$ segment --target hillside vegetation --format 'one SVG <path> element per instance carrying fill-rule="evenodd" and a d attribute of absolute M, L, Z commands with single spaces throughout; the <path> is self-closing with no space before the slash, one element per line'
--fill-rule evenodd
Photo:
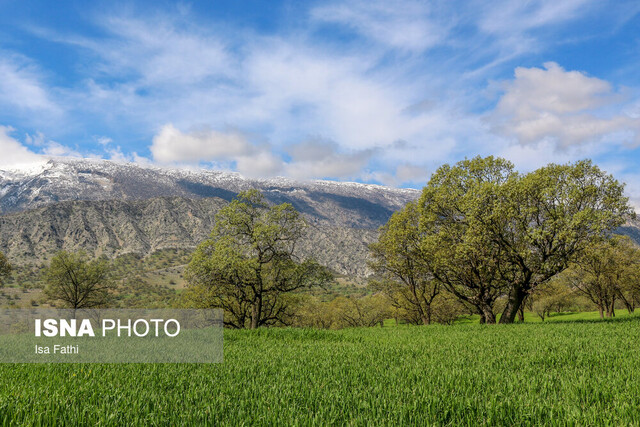
<path fill-rule="evenodd" d="M 160 250 L 169 249 L 193 250 L 198 244 L 207 238 L 212 229 L 215 215 L 228 202 L 217 198 L 192 199 L 163 197 L 154 199 L 131 201 L 86 201 L 64 202 L 26 212 L 0 216 L 0 249 L 17 266 L 46 262 L 58 250 L 74 251 L 83 250 L 94 256 L 104 255 L 112 258 L 126 254 L 136 254 L 144 257 Z M 366 263 L 368 254 L 367 245 L 375 240 L 377 234 L 375 229 L 341 226 L 334 221 L 322 220 L 307 216 L 310 227 L 296 250 L 301 257 L 311 256 L 338 273 L 355 277 L 365 277 L 369 272 Z"/>

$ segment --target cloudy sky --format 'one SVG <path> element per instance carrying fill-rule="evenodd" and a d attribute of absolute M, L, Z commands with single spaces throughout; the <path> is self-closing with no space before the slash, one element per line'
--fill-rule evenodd
<path fill-rule="evenodd" d="M 260 1 L 217 0 L 177 3 L 154 1 L 133 3 L 72 1 L 58 2 L 0 1 L 0 168 L 31 160 L 37 155 L 93 157 L 170 166 L 197 166 L 236 171 L 251 177 L 289 176 L 298 179 L 323 178 L 419 187 L 440 164 L 478 155 L 499 155 L 511 160 L 525 172 L 547 163 L 590 158 L 626 183 L 636 206 L 640 204 L 640 5 L 637 1 L 546 0 L 516 1 Z"/>

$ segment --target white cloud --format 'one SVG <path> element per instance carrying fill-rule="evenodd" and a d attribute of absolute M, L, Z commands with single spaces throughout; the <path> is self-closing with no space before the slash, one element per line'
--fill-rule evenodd
<path fill-rule="evenodd" d="M 34 96 L 35 105 L 53 99 L 75 115 L 77 123 L 99 122 L 98 130 L 76 134 L 87 135 L 119 129 L 129 130 L 132 142 L 153 138 L 150 148 L 153 161 L 164 164 L 212 164 L 253 176 L 283 174 L 299 178 L 330 177 L 384 181 L 388 183 L 419 182 L 426 171 L 469 155 L 501 153 L 524 162 L 600 153 L 598 143 L 614 144 L 615 140 L 637 141 L 638 104 L 623 111 L 619 94 L 607 82 L 548 63 L 546 69 L 517 68 L 515 79 L 504 86 L 504 92 L 490 122 L 482 119 L 494 103 L 481 89 L 490 78 L 502 78 L 515 67 L 511 61 L 531 52 L 544 52 L 571 23 L 607 8 L 590 0 L 497 2 L 347 0 L 315 4 L 296 24 L 265 33 L 230 23 L 203 20 L 184 6 L 175 11 L 97 16 L 97 38 L 39 32 L 42 37 L 81 49 L 82 64 L 74 64 L 82 78 L 63 88 L 46 89 L 37 68 L 21 75 L 42 88 L 43 97 Z M 121 141 L 116 149 L 112 141 L 95 137 L 105 158 L 144 161 Z M 317 143 L 309 143 L 309 135 L 317 136 Z M 53 145 L 44 150 L 64 150 Z M 287 151 L 292 161 L 281 156 Z"/>
<path fill-rule="evenodd" d="M 47 142 L 45 136 L 42 132 L 36 132 L 34 135 L 28 134 L 25 137 L 25 143 L 29 145 L 38 146 L 36 147 L 41 147 L 45 146 Z"/>
<path fill-rule="evenodd" d="M 291 160 L 286 163 L 280 155 L 274 153 L 274 148 L 268 144 L 255 145 L 248 142 L 245 136 L 236 132 L 225 133 L 212 130 L 207 130 L 185 133 L 170 124 L 164 126 L 154 138 L 151 150 L 154 160 L 161 163 L 183 164 L 222 163 L 234 163 L 237 171 L 248 177 L 268 177 L 283 174 L 299 179 L 326 177 L 337 177 L 358 176 L 373 154 L 372 149 L 351 153 L 339 153 L 339 146 L 331 141 L 310 140 L 287 147 Z M 118 150 L 110 150 L 112 158 L 122 159 L 126 157 Z"/>
<path fill-rule="evenodd" d="M 614 139 L 622 139 L 617 142 L 640 143 L 640 120 L 622 113 L 623 107 L 620 102 L 620 97 L 607 82 L 577 71 L 566 71 L 557 64 L 549 62 L 544 64 L 545 69 L 517 67 L 515 71 L 515 79 L 505 84 L 505 92 L 499 101 L 492 118 L 497 131 L 508 137 L 514 137 L 520 144 L 527 145 L 547 141 L 560 148 Z"/>
<path fill-rule="evenodd" d="M 550 163 L 566 163 L 576 159 L 589 157 L 589 153 L 593 153 L 594 147 L 587 147 L 575 146 L 559 151 L 554 143 L 550 141 L 542 141 L 535 145 L 508 144 L 500 148 L 494 154 L 512 161 L 518 171 L 529 172 L 546 165 Z"/>
<path fill-rule="evenodd" d="M 52 140 L 48 139 L 42 132 L 39 131 L 32 135 L 28 133 L 25 137 L 25 143 L 30 146 L 38 147 L 42 154 L 49 156 L 59 156 L 82 157 L 84 156 L 76 150 Z"/>
<path fill-rule="evenodd" d="M 282 159 L 271 152 L 271 148 L 267 145 L 257 146 L 250 143 L 244 135 L 236 131 L 222 132 L 210 129 L 205 129 L 184 133 L 171 124 L 165 124 L 153 139 L 153 143 L 150 148 L 154 161 L 165 164 L 192 165 L 207 163 L 219 165 L 235 163 L 236 170 L 246 177 L 267 177 L 274 176 L 281 172 L 283 163 Z M 126 158 L 118 149 L 112 152 L 112 156 L 120 160 Z"/>
<path fill-rule="evenodd" d="M 335 141 L 345 150 L 361 150 L 387 146 L 400 139 L 429 141 L 424 134 L 433 134 L 433 127 L 441 126 L 438 109 L 418 112 L 407 111 L 407 107 L 420 102 L 428 95 L 430 89 L 421 82 L 408 81 L 396 74 L 396 70 L 377 70 L 375 59 L 364 56 L 347 56 L 302 45 L 288 43 L 281 40 L 256 46 L 245 63 L 248 79 L 247 83 L 253 95 L 248 103 L 241 105 L 228 120 L 233 123 L 249 120 L 265 123 L 271 134 L 271 140 L 289 142 L 304 140 L 310 133 Z"/>
<path fill-rule="evenodd" d="M 288 151 L 291 157 L 292 161 L 286 165 L 285 174 L 297 179 L 318 178 L 350 178 L 360 176 L 361 172 L 367 165 L 374 154 L 374 150 L 369 149 L 348 153 L 339 152 L 339 147 L 334 141 L 320 140 L 308 140 L 298 144 L 289 147 Z"/>
<path fill-rule="evenodd" d="M 138 153 L 134 152 L 130 154 L 123 153 L 121 146 L 116 146 L 115 148 L 111 147 L 105 148 L 106 156 L 102 156 L 111 161 L 123 163 L 134 163 L 143 166 L 150 166 L 154 163 L 148 158 L 139 155 Z"/>
<path fill-rule="evenodd" d="M 4 126 L 0 126 L 0 153 L 3 153 L 0 157 L 0 167 L 5 168 L 18 168 L 26 164 L 41 162 L 42 160 L 41 156 L 34 153 L 24 146 L 18 141 L 10 136 L 10 134 L 13 130 L 12 128 Z"/>
<path fill-rule="evenodd" d="M 140 19 L 125 15 L 112 15 L 100 18 L 98 24 L 113 37 L 100 40 L 78 37 L 52 35 L 47 33 L 48 37 L 88 49 L 99 56 L 103 60 L 98 69 L 105 74 L 131 77 L 139 84 L 147 87 L 163 84 L 179 85 L 192 84 L 216 77 L 229 77 L 233 75 L 234 61 L 223 39 L 212 32 L 189 24 L 188 17 L 173 17 L 169 15 L 153 15 Z"/>
<path fill-rule="evenodd" d="M 443 16 L 436 17 L 431 9 L 437 7 L 424 2 L 412 1 L 397 2 L 352 0 L 352 1 L 321 5 L 311 11 L 311 17 L 318 21 L 338 24 L 351 28 L 366 37 L 386 46 L 403 50 L 419 52 L 441 43 L 447 38 L 449 29 L 453 23 L 453 14 L 449 15 L 446 21 Z"/>
<path fill-rule="evenodd" d="M 51 98 L 46 85 L 42 83 L 42 76 L 38 69 L 29 61 L 25 58 L 18 55 L 7 55 L 0 51 L 0 87 L 0 106 L 3 104 L 32 112 L 43 112 L 59 114 L 61 110 Z"/>
<path fill-rule="evenodd" d="M 490 7 L 485 8 L 479 19 L 479 27 L 485 32 L 498 34 L 503 37 L 516 34 L 520 34 L 530 30 L 575 19 L 590 11 L 593 2 L 589 0 L 567 0 L 563 1 L 549 0 L 538 0 L 522 2 L 516 2 L 508 1 L 495 1 L 490 3 Z"/>
<path fill-rule="evenodd" d="M 44 155 L 48 156 L 65 157 L 73 157 L 80 158 L 84 157 L 80 152 L 76 150 L 64 145 L 54 141 L 47 141 L 45 145 L 42 150 Z"/>
<path fill-rule="evenodd" d="M 111 138 L 103 136 L 101 136 L 95 138 L 98 143 L 103 146 L 106 146 L 112 142 L 114 141 Z"/>
<path fill-rule="evenodd" d="M 155 161 L 162 163 L 193 163 L 208 162 L 233 159 L 240 156 L 245 156 L 251 152 L 252 148 L 245 136 L 235 131 L 221 132 L 209 129 L 184 133 L 171 124 L 165 124 L 154 137 L 150 150 Z"/>
<path fill-rule="evenodd" d="M 468 9 L 468 18 L 478 33 L 467 41 L 472 48 L 468 52 L 470 58 L 475 59 L 481 58 L 481 65 L 467 73 L 468 76 L 483 76 L 496 70 L 520 57 L 542 52 L 551 45 L 556 45 L 559 40 L 566 40 L 560 33 L 568 25 L 598 11 L 597 3 L 592 0 L 568 0 L 564 1 L 546 0 L 517 1 L 497 0 L 489 3 L 481 1 L 475 2 Z"/>
<path fill-rule="evenodd" d="M 266 150 L 262 149 L 263 150 L 258 150 L 250 156 L 240 156 L 235 159 L 236 163 L 236 168 L 238 172 L 245 176 L 255 178 L 264 178 L 278 175 L 282 172 L 283 163 L 281 158 Z"/>
<path fill-rule="evenodd" d="M 402 185 L 405 186 L 411 186 L 415 188 L 419 188 L 425 185 L 428 181 L 431 175 L 427 166 L 420 166 L 413 164 L 405 163 L 397 166 L 394 172 L 386 172 L 382 170 L 373 171 L 363 174 L 363 178 L 367 180 L 371 180 L 385 185 L 394 187 Z M 441 165 L 439 164 L 433 166 L 433 167 Z"/>
<path fill-rule="evenodd" d="M 402 164 L 397 167 L 395 175 L 396 179 L 401 183 L 424 182 L 428 181 L 429 177 L 428 171 L 423 167 L 410 164 Z"/>
<path fill-rule="evenodd" d="M 630 205 L 633 207 L 636 213 L 640 214 L 640 174 L 636 173 L 630 173 L 624 174 L 616 174 L 616 178 L 626 183 L 625 189 L 625 193 L 629 198 Z"/>
<path fill-rule="evenodd" d="M 10 134 L 15 131 L 12 127 L 0 125 L 0 152 L 2 155 L 0 158 L 0 168 L 13 169 L 21 169 L 35 165 L 43 164 L 49 157 L 70 157 L 81 158 L 106 159 L 118 162 L 131 162 L 142 165 L 151 165 L 152 163 L 150 159 L 141 156 L 134 152 L 130 154 L 124 154 L 120 146 L 113 148 L 105 147 L 105 153 L 100 154 L 81 152 L 77 149 L 72 148 L 49 139 L 41 132 L 36 132 L 32 135 L 27 134 L 25 137 L 25 144 L 14 138 Z M 32 151 L 28 146 L 37 147 L 37 152 Z"/>
<path fill-rule="evenodd" d="M 158 124 L 172 122 L 177 128 L 186 129 L 205 123 L 219 130 L 230 125 L 247 133 L 258 134 L 280 147 L 314 134 L 337 141 L 343 151 L 370 149 L 388 145 L 397 139 L 420 140 L 427 145 L 444 126 L 437 104 L 431 112 L 407 111 L 407 106 L 418 104 L 428 96 L 431 87 L 440 87 L 441 82 L 428 75 L 421 79 L 407 78 L 404 73 L 415 64 L 408 63 L 401 67 L 379 67 L 384 50 L 346 51 L 317 44 L 306 37 L 243 35 L 242 31 L 224 35 L 214 26 L 207 28 L 197 26 L 185 18 L 157 15 L 146 17 L 128 15 L 100 20 L 109 37 L 99 40 L 46 35 L 58 41 L 87 49 L 98 58 L 86 66 L 91 75 L 83 84 L 83 90 L 67 94 L 69 104 L 82 106 L 82 114 L 98 115 L 112 126 L 134 126 L 139 133 L 158 128 Z M 395 8 L 398 21 L 396 31 L 403 33 L 404 20 L 414 20 L 416 27 L 422 27 L 422 19 L 431 12 L 412 14 L 412 9 L 424 8 L 415 2 L 406 7 Z M 374 8 L 372 19 L 382 20 L 386 6 L 379 2 Z M 158 161 L 171 161 L 172 157 L 159 154 Z M 228 46 L 242 46 L 233 50 Z"/>

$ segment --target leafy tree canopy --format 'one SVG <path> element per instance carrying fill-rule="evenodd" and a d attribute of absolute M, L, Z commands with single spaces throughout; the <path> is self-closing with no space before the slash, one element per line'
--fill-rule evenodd
<path fill-rule="evenodd" d="M 280 324 L 289 324 L 292 316 L 292 300 L 286 294 L 305 288 L 324 285 L 332 280 L 332 276 L 325 267 L 310 259 L 299 263 L 295 255 L 296 244 L 303 237 L 306 225 L 304 218 L 288 203 L 269 207 L 261 193 L 256 190 L 249 190 L 238 195 L 236 199 L 219 211 L 215 218 L 215 226 L 208 240 L 199 245 L 186 271 L 186 277 L 190 284 L 189 301 L 195 305 L 225 309 L 225 325 L 236 328 L 256 327 Z"/>
<path fill-rule="evenodd" d="M 61 251 L 55 255 L 45 273 L 45 280 L 46 286 L 44 291 L 49 300 L 66 308 L 78 309 L 102 307 L 107 306 L 113 296 L 112 292 L 117 286 L 110 276 L 109 263 L 104 259 L 89 261 L 84 253 L 72 253 Z"/>
<path fill-rule="evenodd" d="M 492 157 L 463 160 L 453 166 L 445 165 L 436 172 L 424 189 L 420 202 L 423 252 L 434 274 L 456 296 L 477 308 L 488 322 L 496 321 L 492 312 L 495 300 L 502 295 L 507 295 L 507 303 L 500 319 L 500 323 L 511 323 L 525 299 L 535 288 L 563 270 L 590 246 L 605 238 L 629 216 L 634 214 L 623 194 L 624 186 L 587 160 L 565 165 L 551 164 L 527 174 L 518 174 L 507 160 Z"/>
<path fill-rule="evenodd" d="M 439 281 L 435 279 L 421 253 L 419 225 L 420 216 L 417 203 L 408 203 L 403 209 L 393 214 L 388 223 L 380 228 L 380 234 L 377 242 L 370 245 L 370 251 L 372 258 L 370 265 L 373 270 L 380 276 L 380 280 L 372 282 L 373 286 L 381 291 L 387 296 L 394 307 L 407 313 L 408 318 L 415 319 L 424 324 L 430 324 L 432 320 L 433 302 L 440 293 L 441 287 Z"/>

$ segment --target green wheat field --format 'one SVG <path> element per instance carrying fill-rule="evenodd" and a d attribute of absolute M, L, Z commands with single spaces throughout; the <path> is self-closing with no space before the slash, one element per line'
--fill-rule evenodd
<path fill-rule="evenodd" d="M 211 365 L 121 364 L 0 365 L 0 415 L 3 425 L 186 425 L 206 423 L 216 425 L 513 425 L 640 425 L 640 317 L 620 317 L 610 321 L 589 321 L 590 314 L 556 318 L 562 321 L 505 325 L 458 324 L 451 326 L 362 328 L 333 331 L 297 329 L 225 330 L 224 363 Z"/>

